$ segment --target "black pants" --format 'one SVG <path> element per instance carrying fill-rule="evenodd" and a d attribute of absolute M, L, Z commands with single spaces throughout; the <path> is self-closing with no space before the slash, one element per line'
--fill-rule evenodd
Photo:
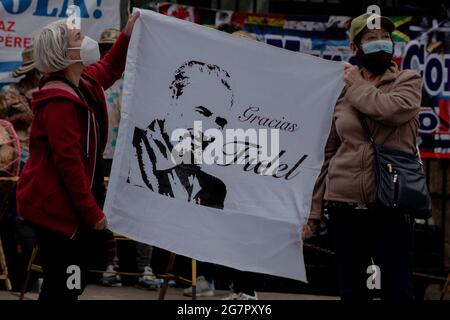
<path fill-rule="evenodd" d="M 233 291 L 235 293 L 242 293 L 253 296 L 256 292 L 255 287 L 255 274 L 252 272 L 243 271 L 234 269 L 232 269 L 232 273 Z"/>
<path fill-rule="evenodd" d="M 151 263 L 153 248 L 152 246 L 147 244 L 138 242 L 136 240 L 135 244 L 136 250 L 136 267 L 137 271 L 142 273 L 145 271 L 145 267 L 150 266 L 151 266 Z"/>
<path fill-rule="evenodd" d="M 232 268 L 205 262 L 198 262 L 198 275 L 203 275 L 207 281 L 212 282 L 217 274 L 222 273 L 227 273 L 231 280 L 232 287 L 234 293 L 244 293 L 250 295 L 254 295 L 255 291 L 255 273 L 243 271 Z"/>
<path fill-rule="evenodd" d="M 89 264 L 92 260 L 96 250 L 96 240 L 102 231 L 96 231 L 85 226 L 81 225 L 72 239 L 61 233 L 57 232 L 38 226 L 34 226 L 37 235 L 38 253 L 40 263 L 43 269 L 43 276 L 44 280 L 42 286 L 39 300 L 77 300 L 79 295 L 81 295 L 87 283 L 87 272 Z M 79 267 L 80 271 L 80 288 L 70 288 L 66 282 L 74 283 L 68 278 L 75 273 L 68 268 L 73 265 Z"/>
<path fill-rule="evenodd" d="M 338 281 L 340 289 L 341 300 L 370 300 L 374 295 L 376 287 L 369 290 L 368 279 L 373 275 L 366 270 L 373 263 L 379 267 L 381 287 L 378 292 L 383 300 L 394 301 L 407 301 L 413 299 L 412 278 L 413 252 L 413 230 L 414 226 L 413 219 L 408 215 L 382 210 L 359 210 L 347 208 L 328 208 L 330 219 L 332 240 L 335 246 Z M 369 281 L 372 285 L 377 283 L 373 277 Z"/>
<path fill-rule="evenodd" d="M 214 281 L 216 274 L 217 270 L 219 267 L 218 265 L 211 263 L 201 261 L 197 261 L 197 274 L 200 276 L 204 276 L 205 280 L 209 282 L 210 282 Z"/>

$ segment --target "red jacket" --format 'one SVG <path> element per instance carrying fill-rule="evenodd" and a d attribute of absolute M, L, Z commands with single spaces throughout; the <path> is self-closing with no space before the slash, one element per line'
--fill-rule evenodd
<path fill-rule="evenodd" d="M 88 96 L 87 100 L 95 103 L 88 105 L 76 95 L 75 91 L 68 85 L 59 81 L 48 82 L 50 78 L 44 78 L 42 83 L 48 83 L 33 95 L 32 106 L 34 115 L 30 138 L 30 154 L 17 185 L 17 202 L 18 212 L 26 219 L 40 226 L 72 236 L 76 231 L 80 222 L 93 226 L 105 216 L 97 204 L 91 190 L 94 177 L 97 153 L 103 153 L 106 143 L 108 131 L 107 107 L 103 90 L 109 88 L 124 72 L 129 36 L 121 33 L 113 47 L 101 61 L 84 68 L 79 87 Z M 98 130 L 105 139 L 99 140 Z"/>

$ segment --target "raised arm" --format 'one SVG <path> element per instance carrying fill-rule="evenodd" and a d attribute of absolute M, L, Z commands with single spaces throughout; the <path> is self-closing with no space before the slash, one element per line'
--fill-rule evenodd
<path fill-rule="evenodd" d="M 399 126 L 407 122 L 416 116 L 420 109 L 421 99 L 421 77 L 417 72 L 410 70 L 405 70 L 400 74 L 391 91 L 387 92 L 383 92 L 372 84 L 364 80 L 355 83 L 348 88 L 346 97 L 352 106 L 372 119 L 389 126 Z"/>
<path fill-rule="evenodd" d="M 138 11 L 130 17 L 126 25 L 112 47 L 102 60 L 86 67 L 82 72 L 86 74 L 97 81 L 103 88 L 105 90 L 112 86 L 122 75 L 125 69 L 128 46 L 135 22 L 139 16 L 139 11 Z"/>

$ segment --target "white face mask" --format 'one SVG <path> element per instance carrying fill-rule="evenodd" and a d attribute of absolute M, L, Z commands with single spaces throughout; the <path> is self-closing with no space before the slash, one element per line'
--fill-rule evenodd
<path fill-rule="evenodd" d="M 82 62 L 84 66 L 87 66 L 96 62 L 100 60 L 100 52 L 98 42 L 87 36 L 84 36 L 81 46 L 82 47 L 72 47 L 67 49 L 70 50 L 80 50 L 80 54 L 81 60 L 70 60 L 73 62 Z"/>

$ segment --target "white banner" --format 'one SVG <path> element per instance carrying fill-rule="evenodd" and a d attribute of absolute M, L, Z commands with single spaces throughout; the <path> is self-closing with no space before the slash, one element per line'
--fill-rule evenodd
<path fill-rule="evenodd" d="M 323 163 L 323 151 L 330 129 L 334 106 L 343 86 L 343 64 L 274 47 L 253 40 L 245 39 L 163 15 L 143 10 L 135 26 L 128 53 L 122 117 L 105 207 L 110 228 L 120 234 L 186 256 L 243 270 L 270 274 L 306 281 L 300 237 L 302 226 L 308 218 L 314 184 Z M 224 145 L 233 147 L 215 153 L 210 151 Z M 171 157 L 171 152 L 184 158 Z M 187 141 L 186 148 L 177 148 Z M 239 135 L 235 129 L 242 129 Z"/>
<path fill-rule="evenodd" d="M 120 1 L 116 0 L 31 0 L 0 0 L 0 83 L 10 82 L 10 73 L 20 66 L 22 62 L 21 54 L 23 49 L 31 45 L 34 37 L 44 26 L 54 21 L 67 18 L 66 12 L 70 5 L 75 5 L 79 7 L 79 14 L 81 22 L 81 28 L 83 32 L 94 39 L 99 40 L 101 32 L 108 28 L 120 28 Z"/>

